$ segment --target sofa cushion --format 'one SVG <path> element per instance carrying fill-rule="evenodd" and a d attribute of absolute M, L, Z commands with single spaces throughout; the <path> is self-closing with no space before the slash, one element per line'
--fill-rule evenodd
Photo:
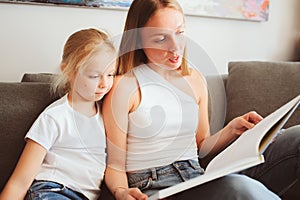
<path fill-rule="evenodd" d="M 264 117 L 272 112 L 291 99 L 300 94 L 300 62 L 275 62 L 253 61 L 245 61 L 243 62 L 230 62 L 228 66 L 228 75 L 226 88 L 227 100 L 227 111 L 225 123 L 227 123 L 234 118 L 252 110 L 256 111 Z M 298 108 L 291 118 L 290 118 L 285 127 L 288 127 L 296 124 L 300 124 L 300 108 Z"/>
<path fill-rule="evenodd" d="M 56 77 L 58 76 L 57 74 L 47 73 L 25 73 L 22 78 L 21 81 L 22 82 L 44 82 L 48 83 L 53 82 Z"/>
<path fill-rule="evenodd" d="M 57 97 L 50 95 L 49 91 L 50 87 L 50 83 L 42 83 L 33 82 L 29 83 L 0 83 L 0 92 L 1 96 L 0 101 L 0 118 L 1 136 L 0 145 L 1 149 L 0 154 L 0 167 L 1 171 L 0 180 L 0 191 L 1 191 L 12 172 L 16 164 L 25 144 L 24 137 L 34 121 L 42 110 L 57 98 Z"/>

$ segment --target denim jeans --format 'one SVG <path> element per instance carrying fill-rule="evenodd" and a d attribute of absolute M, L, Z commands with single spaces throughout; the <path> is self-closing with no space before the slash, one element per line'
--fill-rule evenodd
<path fill-rule="evenodd" d="M 34 181 L 27 193 L 25 200 L 46 200 L 44 199 L 51 200 L 89 200 L 84 195 L 78 192 L 72 190 L 61 184 L 55 182 L 47 181 Z"/>
<path fill-rule="evenodd" d="M 247 200 L 256 200 L 266 199 L 270 200 L 277 199 L 281 199 L 259 182 L 246 176 L 237 174 L 233 174 L 209 182 L 171 196 L 170 199 L 188 199 L 186 200 L 197 199 L 213 200 L 226 199 L 230 200 L 234 199 Z M 198 161 L 192 160 L 187 160 L 185 161 L 178 161 L 166 166 L 158 167 L 135 171 L 127 172 L 129 187 L 138 187 L 143 192 L 149 195 L 153 194 L 159 190 L 201 175 L 205 172 L 199 165 Z"/>
<path fill-rule="evenodd" d="M 248 169 L 241 172 L 241 173 L 251 177 L 261 182 L 270 189 L 274 192 L 280 196 L 282 195 L 291 187 L 298 181 L 300 181 L 300 125 L 285 129 L 283 129 L 274 142 L 270 144 L 264 153 L 265 163 Z M 299 189 L 299 198 L 300 196 L 300 187 Z"/>

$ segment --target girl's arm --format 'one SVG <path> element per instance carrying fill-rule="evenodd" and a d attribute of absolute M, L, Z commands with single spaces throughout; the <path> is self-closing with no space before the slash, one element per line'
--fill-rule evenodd
<path fill-rule="evenodd" d="M 40 145 L 32 140 L 28 139 L 27 143 L 14 170 L 13 174 L 12 174 L 0 195 L 0 200 L 18 199 L 23 200 L 36 175 L 38 172 L 47 151 Z"/>
<path fill-rule="evenodd" d="M 108 187 L 113 194 L 116 199 L 137 199 L 142 200 L 148 197 L 137 188 L 133 188 L 129 189 L 127 180 L 126 167 L 127 134 L 128 122 L 128 115 L 131 110 L 137 105 L 136 100 L 137 100 L 136 95 L 138 95 L 138 91 L 136 88 L 136 80 L 131 77 L 117 77 L 114 82 L 114 85 L 110 92 L 105 96 L 105 98 L 102 109 L 104 122 L 107 138 L 107 145 L 108 161 L 106 170 L 105 175 L 105 182 Z"/>

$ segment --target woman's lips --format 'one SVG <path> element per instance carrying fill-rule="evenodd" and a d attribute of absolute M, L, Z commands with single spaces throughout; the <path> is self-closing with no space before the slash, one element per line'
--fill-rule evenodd
<path fill-rule="evenodd" d="M 179 61 L 180 56 L 176 56 L 168 60 L 171 62 L 174 63 L 178 63 Z"/>

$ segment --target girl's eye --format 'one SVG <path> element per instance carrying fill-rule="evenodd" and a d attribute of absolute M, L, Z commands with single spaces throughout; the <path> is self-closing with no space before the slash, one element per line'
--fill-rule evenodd
<path fill-rule="evenodd" d="M 113 77 L 114 75 L 114 73 L 112 73 L 107 75 L 110 77 Z"/>
<path fill-rule="evenodd" d="M 91 75 L 93 76 L 88 76 L 91 78 L 99 78 L 99 75 Z"/>

